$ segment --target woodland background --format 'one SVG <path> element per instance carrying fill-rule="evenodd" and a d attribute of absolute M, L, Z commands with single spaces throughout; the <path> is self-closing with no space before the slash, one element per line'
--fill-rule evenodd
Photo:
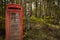
<path fill-rule="evenodd" d="M 23 6 L 24 18 L 23 16 L 24 22 L 24 37 L 23 35 L 24 39 L 25 40 L 60 40 L 60 0 L 0 0 L 0 40 L 5 40 L 5 16 L 6 4 L 12 3 L 16 3 L 22 5 Z"/>

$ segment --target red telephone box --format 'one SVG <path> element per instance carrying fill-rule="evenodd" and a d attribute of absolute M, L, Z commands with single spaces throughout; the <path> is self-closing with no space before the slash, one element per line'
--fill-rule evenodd
<path fill-rule="evenodd" d="M 7 4 L 6 7 L 6 40 L 22 40 L 23 38 L 23 15 L 22 6 L 18 4 Z"/>

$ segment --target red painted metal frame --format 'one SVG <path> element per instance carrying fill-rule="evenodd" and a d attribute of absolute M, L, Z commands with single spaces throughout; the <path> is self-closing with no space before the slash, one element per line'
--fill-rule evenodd
<path fill-rule="evenodd" d="M 19 13 L 20 15 L 20 24 L 19 22 L 20 26 L 19 24 L 20 36 L 20 40 L 23 40 L 23 15 L 22 6 L 17 4 L 7 4 L 6 7 L 6 22 L 5 20 L 6 28 L 6 40 L 8 40 L 9 36 L 8 38 L 9 32 L 9 14 L 10 12 Z M 18 10 L 8 9 L 8 7 L 12 7 L 21 8 L 21 10 Z"/>

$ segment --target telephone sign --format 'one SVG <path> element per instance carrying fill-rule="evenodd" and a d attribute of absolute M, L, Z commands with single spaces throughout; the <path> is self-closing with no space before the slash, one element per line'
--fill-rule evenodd
<path fill-rule="evenodd" d="M 23 38 L 23 15 L 22 6 L 17 4 L 7 4 L 6 7 L 6 40 L 22 40 Z"/>

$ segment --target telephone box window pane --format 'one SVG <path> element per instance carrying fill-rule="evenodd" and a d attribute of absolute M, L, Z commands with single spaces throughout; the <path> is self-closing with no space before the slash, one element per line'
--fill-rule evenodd
<path fill-rule="evenodd" d="M 11 16 L 10 17 L 11 23 L 15 23 L 19 22 L 19 14 L 13 13 L 9 15 Z"/>
<path fill-rule="evenodd" d="M 20 33 L 18 32 L 20 32 L 19 29 L 20 31 L 19 27 L 20 23 L 19 25 L 20 20 L 19 17 L 19 13 L 10 13 L 9 16 L 10 20 L 9 21 L 10 26 L 9 29 L 9 40 L 18 40 L 19 38 Z M 14 36 L 14 37 L 13 38 L 13 36 Z"/>

